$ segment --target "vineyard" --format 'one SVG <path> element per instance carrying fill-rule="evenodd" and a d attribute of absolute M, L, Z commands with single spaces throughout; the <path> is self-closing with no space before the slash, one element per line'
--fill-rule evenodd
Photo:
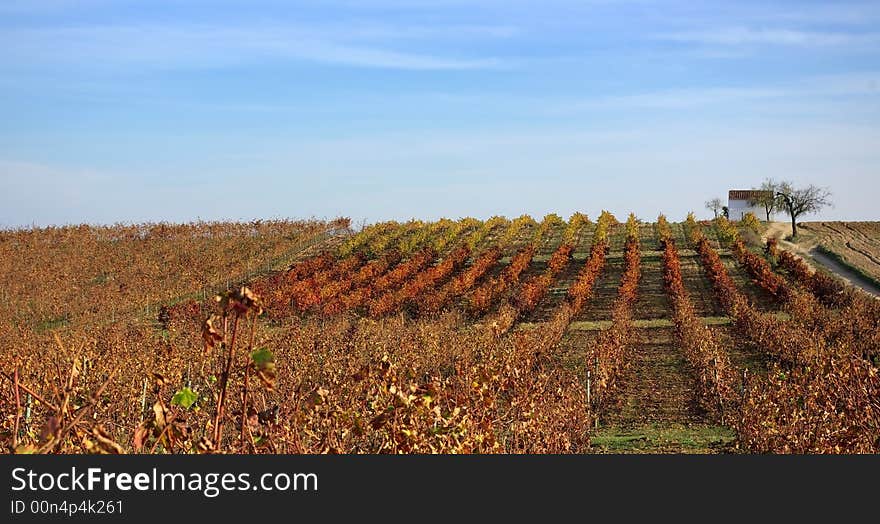
<path fill-rule="evenodd" d="M 807 222 L 802 225 L 802 236 L 797 246 L 803 250 L 817 252 L 824 255 L 856 273 L 860 277 L 871 283 L 876 287 L 880 287 L 880 223 L 874 222 Z"/>
<path fill-rule="evenodd" d="M 585 215 L 451 220 L 376 223 L 354 232 L 347 220 L 53 228 L 0 232 L 3 299 L 0 308 L 2 443 L 8 453 L 880 453 L 880 302 L 810 267 L 771 240 L 761 245 L 756 219 L 670 222 L 662 215 L 652 222 L 602 212 L 593 219 Z"/>

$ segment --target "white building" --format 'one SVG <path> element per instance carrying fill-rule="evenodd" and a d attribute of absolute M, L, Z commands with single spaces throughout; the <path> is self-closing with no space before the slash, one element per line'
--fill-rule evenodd
<path fill-rule="evenodd" d="M 728 207 L 729 219 L 736 221 L 741 220 L 747 213 L 751 212 L 760 220 L 764 220 L 767 218 L 764 208 L 759 204 L 752 204 L 752 199 L 765 192 L 758 190 L 730 190 L 728 197 Z"/>

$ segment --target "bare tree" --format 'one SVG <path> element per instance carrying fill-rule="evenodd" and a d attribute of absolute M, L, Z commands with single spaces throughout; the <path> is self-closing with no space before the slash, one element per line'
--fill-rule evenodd
<path fill-rule="evenodd" d="M 706 201 L 705 207 L 713 212 L 716 219 L 719 214 L 723 207 L 724 207 L 721 198 L 716 198 Z"/>
<path fill-rule="evenodd" d="M 761 206 L 765 211 L 767 221 L 769 222 L 772 213 L 783 208 L 784 204 L 782 200 L 777 194 L 781 185 L 770 177 L 763 182 L 758 190 L 750 200 L 750 204 L 754 206 Z"/>
<path fill-rule="evenodd" d="M 792 183 L 788 182 L 784 182 L 779 185 L 776 195 L 781 199 L 782 207 L 791 218 L 792 230 L 792 239 L 797 239 L 797 218 L 802 215 L 814 213 L 828 206 L 832 206 L 830 189 L 822 188 L 813 185 L 803 188 L 794 188 Z"/>

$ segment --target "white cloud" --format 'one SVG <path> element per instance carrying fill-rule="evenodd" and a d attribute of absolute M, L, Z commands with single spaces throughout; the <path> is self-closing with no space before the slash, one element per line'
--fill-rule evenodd
<path fill-rule="evenodd" d="M 562 114 L 573 111 L 588 111 L 608 109 L 680 109 L 693 107 L 773 100 L 788 102 L 816 98 L 867 96 L 880 95 L 880 72 L 863 72 L 857 73 L 808 77 L 788 82 L 759 86 L 714 86 L 663 90 L 612 96 L 601 96 L 590 99 L 573 100 L 548 104 L 550 114 Z"/>
<path fill-rule="evenodd" d="M 509 67 L 510 63 L 494 57 L 453 57 L 434 52 L 402 51 L 360 41 L 365 38 L 393 37 L 428 38 L 442 34 L 454 34 L 461 28 L 453 27 L 428 31 L 415 27 L 411 31 L 373 26 L 364 30 L 359 38 L 357 30 L 350 34 L 342 27 L 324 29 L 278 26 L 231 27 L 204 25 L 125 25 L 121 26 L 102 26 L 11 29 L 0 34 L 4 50 L 4 61 L 28 64 L 45 62 L 56 63 L 155 66 L 161 67 L 210 66 L 246 63 L 270 59 L 286 59 L 366 67 L 418 70 L 480 69 Z M 489 27 L 470 28 L 471 35 L 485 35 L 493 33 Z M 511 29 L 497 28 L 500 35 Z"/>
<path fill-rule="evenodd" d="M 327 25 L 321 26 L 311 26 L 312 30 L 325 31 L 331 31 L 340 34 L 344 33 L 348 38 L 367 39 L 432 39 L 436 40 L 487 39 L 500 39 L 509 38 L 517 35 L 521 32 L 518 27 L 509 25 L 415 25 L 395 26 L 379 23 L 356 22 L 348 24 L 344 27 Z"/>
<path fill-rule="evenodd" d="M 837 32 L 739 27 L 728 27 L 710 30 L 688 31 L 658 34 L 657 39 L 670 41 L 692 43 L 727 46 L 756 45 L 767 45 L 813 47 L 852 46 L 864 47 L 877 45 L 880 41 L 880 33 Z"/>
<path fill-rule="evenodd" d="M 0 5 L 0 13 L 18 15 L 25 14 L 29 15 L 34 14 L 42 14 L 53 13 L 98 5 L 108 4 L 108 0 L 4 0 Z"/>

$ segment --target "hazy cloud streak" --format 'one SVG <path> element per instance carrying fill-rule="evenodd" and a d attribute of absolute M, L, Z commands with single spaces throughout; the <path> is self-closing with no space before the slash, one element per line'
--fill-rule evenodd
<path fill-rule="evenodd" d="M 357 30 L 351 35 L 339 28 L 325 31 L 279 26 L 234 28 L 222 26 L 201 25 L 185 26 L 128 25 L 76 27 L 13 29 L 0 32 L 0 40 L 6 49 L 2 62 L 30 65 L 37 63 L 58 63 L 85 66 L 96 64 L 111 65 L 127 64 L 145 66 L 183 67 L 188 66 L 212 66 L 286 59 L 365 67 L 418 70 L 484 69 L 510 66 L 509 62 L 493 57 L 463 58 L 444 56 L 436 52 L 400 51 L 357 41 Z M 372 40 L 380 36 L 404 38 L 430 37 L 431 33 L 415 28 L 410 32 L 390 28 L 382 30 L 375 27 L 364 30 Z M 491 34 L 488 28 L 472 29 L 477 34 Z M 435 28 L 434 37 L 441 31 Z"/>
<path fill-rule="evenodd" d="M 829 47 L 852 46 L 862 47 L 875 46 L 880 43 L 880 33 L 866 33 L 815 31 L 779 28 L 728 27 L 709 30 L 687 31 L 660 34 L 655 36 L 661 40 L 688 43 L 694 43 L 727 46 L 758 45 L 767 45 L 813 47 Z"/>

